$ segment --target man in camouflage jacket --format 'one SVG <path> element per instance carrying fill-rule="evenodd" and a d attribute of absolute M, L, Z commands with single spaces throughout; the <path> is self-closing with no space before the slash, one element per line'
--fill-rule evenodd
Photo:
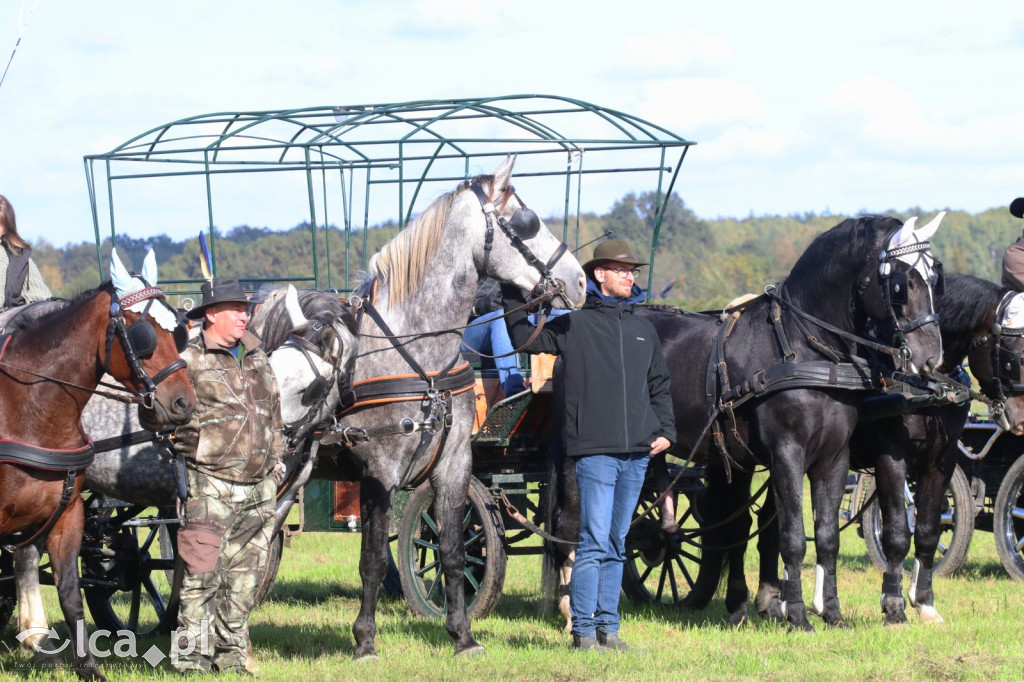
<path fill-rule="evenodd" d="M 276 488 L 284 469 L 279 460 L 284 449 L 278 387 L 259 339 L 245 328 L 249 318 L 247 297 L 236 279 L 215 279 L 204 284 L 202 303 L 187 313 L 191 319 L 203 319 L 203 332 L 192 338 L 182 355 L 198 398 L 191 422 L 176 429 L 175 450 L 185 458 L 188 495 L 178 536 L 178 551 L 185 567 L 177 634 L 172 649 L 172 664 L 180 673 L 213 671 L 245 673 L 248 639 L 248 619 L 261 578 L 267 567 L 274 526 Z"/>

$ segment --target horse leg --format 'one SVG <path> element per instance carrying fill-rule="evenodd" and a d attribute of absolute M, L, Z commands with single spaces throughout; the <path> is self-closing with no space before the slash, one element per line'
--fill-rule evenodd
<path fill-rule="evenodd" d="M 731 501 L 728 505 L 731 514 L 742 510 L 729 525 L 729 535 L 727 555 L 728 575 L 725 601 L 727 610 L 730 615 L 730 624 L 734 627 L 746 622 L 748 617 L 749 591 L 745 580 L 744 560 L 752 518 L 747 511 L 750 506 L 750 492 L 751 474 L 737 470 L 729 487 Z"/>
<path fill-rule="evenodd" d="M 43 630 L 49 629 L 44 611 L 39 580 L 39 571 L 42 540 L 15 551 L 13 558 L 13 566 L 17 593 L 18 615 L 18 632 L 24 632 L 32 628 L 40 628 L 40 634 L 29 635 L 21 644 L 22 648 L 33 653 L 35 658 L 43 659 L 40 646 L 44 640 Z"/>
<path fill-rule="evenodd" d="M 13 580 L 0 580 L 0 633 L 5 629 L 11 618 L 17 605 L 17 591 Z M 12 553 L 0 550 L 0 576 L 14 576 L 13 558 Z"/>
<path fill-rule="evenodd" d="M 781 586 L 779 578 L 779 526 L 776 518 L 777 512 L 774 493 L 770 486 L 766 489 L 765 500 L 757 514 L 758 520 L 758 537 L 757 546 L 759 557 L 759 586 L 755 601 L 755 608 L 762 619 L 770 619 L 777 622 L 786 621 L 782 611 Z"/>
<path fill-rule="evenodd" d="M 811 470 L 811 495 L 814 518 L 815 548 L 817 563 L 815 569 L 815 589 L 812 604 L 814 611 L 823 618 L 829 627 L 838 628 L 848 627 L 842 615 L 837 591 L 836 572 L 839 544 L 839 531 L 838 514 L 845 487 L 849 466 L 849 456 L 834 459 L 819 472 L 816 467 Z"/>
<path fill-rule="evenodd" d="M 914 538 L 915 546 L 915 558 L 909 591 L 910 604 L 917 609 L 923 623 L 941 623 L 945 621 L 934 606 L 934 593 L 932 587 L 932 571 L 941 528 L 941 519 L 942 507 L 945 500 L 945 491 L 952 473 L 946 474 L 936 466 L 930 465 L 919 475 L 915 495 L 917 515 Z"/>
<path fill-rule="evenodd" d="M 88 680 L 106 680 L 98 667 L 88 646 L 88 641 L 78 567 L 78 560 L 84 526 L 84 507 L 80 497 L 76 497 L 54 525 L 46 539 L 46 544 L 52 566 L 60 604 L 69 632 L 70 642 L 73 648 L 75 660 L 74 670 L 80 678 Z"/>
<path fill-rule="evenodd" d="M 560 438 L 554 440 L 549 447 L 548 472 L 548 484 L 544 496 L 544 524 L 547 532 L 558 538 L 575 542 L 579 535 L 579 502 L 575 473 L 575 461 L 561 453 Z M 572 622 L 569 598 L 569 589 L 575 554 L 574 546 L 547 540 L 543 541 L 542 580 L 546 614 L 552 604 L 565 621 L 565 634 L 571 633 Z"/>
<path fill-rule="evenodd" d="M 353 656 L 355 660 L 372 660 L 377 658 L 374 641 L 376 634 L 375 613 L 379 589 L 388 568 L 388 536 L 393 495 L 397 485 L 386 485 L 378 478 L 367 475 L 362 478 L 360 488 L 362 524 L 359 570 L 363 590 L 360 609 L 353 626 L 353 634 L 356 644 Z"/>
<path fill-rule="evenodd" d="M 910 548 L 910 534 L 904 495 L 907 471 L 906 463 L 903 458 L 897 459 L 887 452 L 878 458 L 875 468 L 875 490 L 882 521 L 882 533 L 881 542 L 887 565 L 884 575 L 880 603 L 885 625 L 898 625 L 907 623 L 905 611 L 906 605 L 902 590 L 903 562 Z"/>
<path fill-rule="evenodd" d="M 448 607 L 446 617 L 446 629 L 455 641 L 455 656 L 483 654 L 485 649 L 472 637 L 466 608 L 464 587 L 465 573 L 465 543 L 463 527 L 463 520 L 469 484 L 471 452 L 467 441 L 461 447 L 447 453 L 431 477 L 435 493 L 434 507 L 438 523 L 439 548 L 445 580 L 445 588 Z"/>
<path fill-rule="evenodd" d="M 803 483 L 803 456 L 781 456 L 781 449 L 777 447 L 771 479 L 778 509 L 779 545 L 783 563 L 783 578 L 781 586 L 782 615 L 790 624 L 791 630 L 810 631 L 814 630 L 807 617 L 807 611 L 802 594 L 801 567 L 806 551 L 806 538 L 803 523 L 802 509 Z"/>
<path fill-rule="evenodd" d="M 681 606 L 688 609 L 702 610 L 710 603 L 717 590 L 722 578 L 723 565 L 726 557 L 724 549 L 727 543 L 727 536 L 721 522 L 728 517 L 728 510 L 726 472 L 720 467 L 708 467 L 706 474 L 706 488 L 690 500 L 692 506 L 698 506 L 703 528 L 700 535 L 701 555 L 698 573 L 690 592 L 681 602 Z"/>

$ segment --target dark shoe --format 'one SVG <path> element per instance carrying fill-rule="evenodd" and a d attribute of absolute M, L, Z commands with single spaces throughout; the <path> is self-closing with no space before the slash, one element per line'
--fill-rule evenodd
<path fill-rule="evenodd" d="M 599 644 L 597 638 L 593 636 L 582 636 L 573 634 L 573 639 L 572 648 L 574 649 L 588 651 L 602 652 L 606 649 Z"/>
<path fill-rule="evenodd" d="M 606 649 L 625 652 L 631 650 L 631 647 L 619 638 L 617 634 L 613 634 L 597 631 L 596 638 L 598 645 Z"/>

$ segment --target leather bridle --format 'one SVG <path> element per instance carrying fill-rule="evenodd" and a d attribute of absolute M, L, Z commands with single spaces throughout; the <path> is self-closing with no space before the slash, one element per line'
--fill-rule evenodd
<path fill-rule="evenodd" d="M 494 223 L 496 222 L 511 244 L 523 257 L 529 265 L 539 272 L 541 279 L 534 291 L 534 295 L 546 292 L 563 300 L 566 308 L 572 308 L 573 304 L 565 293 L 565 284 L 553 277 L 551 270 L 568 250 L 568 245 L 562 241 L 545 264 L 532 251 L 524 240 L 533 238 L 539 232 L 540 221 L 535 212 L 528 208 L 515 192 L 514 187 L 510 185 L 500 192 L 501 203 L 497 206 L 488 198 L 479 182 L 474 181 L 469 186 L 479 200 L 487 221 L 485 235 L 483 272 L 486 273 L 494 238 Z M 513 195 L 522 206 L 507 220 L 501 213 Z"/>

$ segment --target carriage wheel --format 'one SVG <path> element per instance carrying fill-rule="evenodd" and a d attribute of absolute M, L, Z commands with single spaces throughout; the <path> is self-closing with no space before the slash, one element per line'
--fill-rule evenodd
<path fill-rule="evenodd" d="M 442 618 L 448 609 L 440 556 L 436 521 L 433 506 L 434 492 L 428 481 L 413 491 L 401 519 L 398 540 L 398 563 L 402 589 L 414 614 L 421 617 Z M 468 616 L 473 619 L 486 617 L 496 605 L 501 595 L 507 562 L 504 544 L 504 529 L 498 508 L 489 492 L 479 480 L 471 476 L 463 523 L 463 533 L 466 558 L 464 585 Z"/>
<path fill-rule="evenodd" d="M 678 606 L 691 591 L 698 574 L 702 555 L 700 533 L 700 522 L 694 508 L 697 493 L 677 494 L 676 519 L 681 532 L 671 537 L 661 530 L 662 509 L 660 505 L 651 509 L 659 492 L 645 487 L 638 502 L 636 517 L 650 509 L 649 515 L 631 527 L 626 539 L 626 558 L 622 580 L 623 590 L 632 603 L 640 605 L 655 603 Z"/>
<path fill-rule="evenodd" d="M 85 599 L 97 627 L 113 631 L 127 629 L 140 636 L 158 633 L 169 634 L 177 621 L 177 595 L 181 572 L 175 570 L 176 523 L 163 512 L 157 518 L 138 518 L 144 508 L 136 505 L 104 506 L 102 496 L 94 495 L 86 504 L 86 528 L 81 554 L 82 583 Z"/>
<path fill-rule="evenodd" d="M 278 531 L 275 535 L 270 545 L 267 568 L 263 574 L 257 589 L 255 600 L 253 607 L 254 609 L 263 603 L 267 598 L 271 592 L 275 584 L 277 575 L 279 571 L 284 542 L 284 531 Z"/>
<path fill-rule="evenodd" d="M 994 531 L 996 547 L 1001 561 L 1010 575 L 1017 580 L 1024 580 L 1024 455 L 1016 460 L 1007 472 L 998 490 L 994 508 Z"/>
<path fill-rule="evenodd" d="M 974 528 L 975 506 L 969 481 L 960 467 L 956 466 L 946 491 L 946 499 L 940 519 L 941 529 L 933 568 L 935 575 L 950 576 L 960 569 L 966 559 Z M 868 554 L 877 568 L 884 571 L 887 565 L 882 545 L 882 522 L 880 508 L 877 500 L 873 500 L 863 513 L 863 532 Z M 914 500 L 915 484 L 909 480 L 905 488 L 908 518 L 911 534 L 915 530 L 916 510 Z M 912 569 L 914 557 L 909 554 L 904 563 L 904 569 L 909 573 Z M 874 494 L 876 483 L 873 479 L 867 493 L 868 498 Z"/>

